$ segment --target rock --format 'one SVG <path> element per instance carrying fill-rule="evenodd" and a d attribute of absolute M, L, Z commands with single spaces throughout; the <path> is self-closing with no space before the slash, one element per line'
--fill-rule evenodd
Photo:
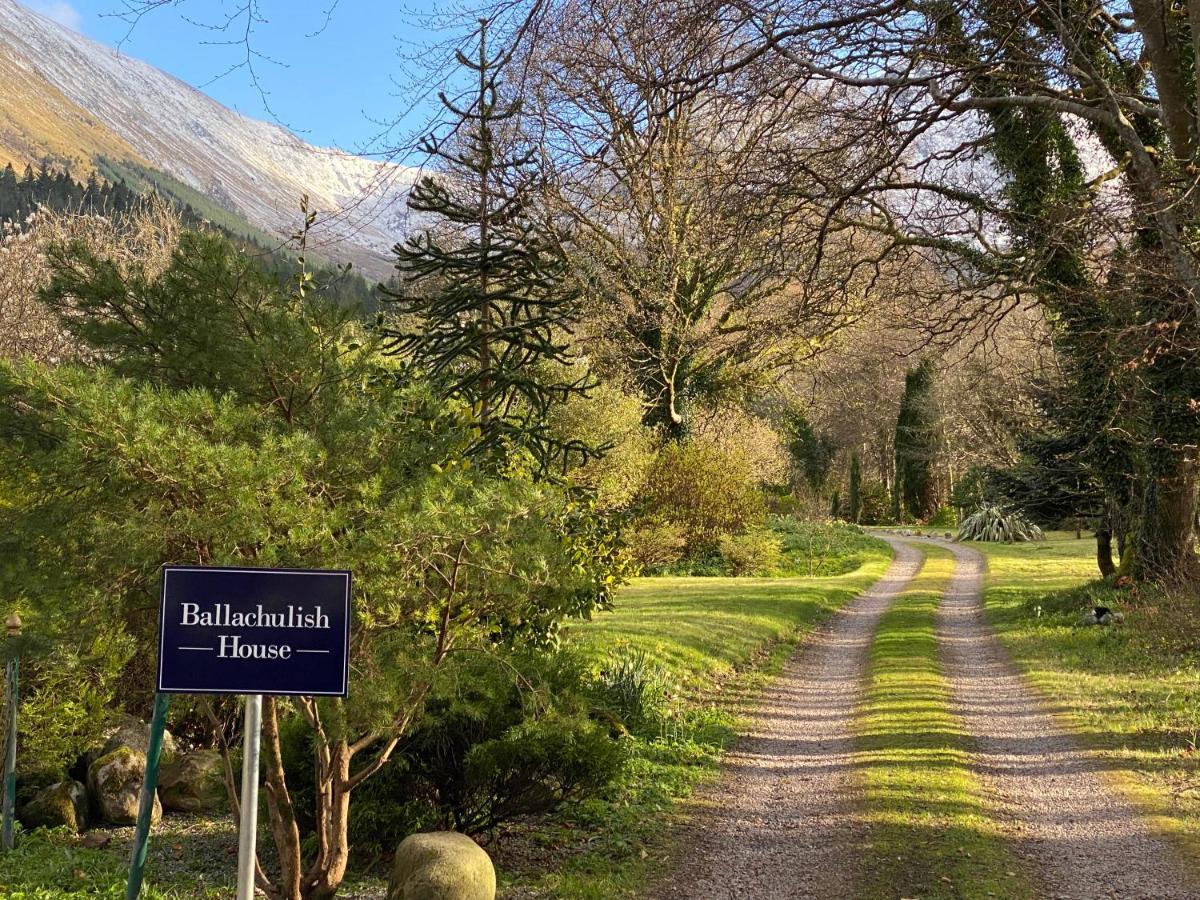
<path fill-rule="evenodd" d="M 945 540 L 950 541 L 954 540 L 953 539 L 953 534 L 950 532 L 946 532 L 944 535 Z"/>
<path fill-rule="evenodd" d="M 396 850 L 386 900 L 494 900 L 496 889 L 496 877 L 490 857 L 469 837 L 458 832 L 434 832 L 409 835 Z"/>
<path fill-rule="evenodd" d="M 220 752 L 213 750 L 195 750 L 176 757 L 173 761 L 162 766 L 159 778 L 158 795 L 164 810 L 194 813 L 214 813 L 222 811 L 227 807 L 227 794 L 224 776 L 224 765 Z"/>
<path fill-rule="evenodd" d="M 104 756 L 121 747 L 127 747 L 137 751 L 144 756 L 148 754 L 150 726 L 135 717 L 125 716 L 107 732 L 107 738 L 97 756 Z M 177 751 L 176 742 L 169 731 L 164 731 L 162 762 L 166 762 L 173 758 Z"/>
<path fill-rule="evenodd" d="M 88 790 L 94 807 L 103 821 L 111 824 L 122 825 L 136 824 L 137 819 L 140 793 L 145 773 L 146 759 L 143 753 L 125 746 L 121 746 L 95 760 L 90 766 L 88 772 Z M 157 821 L 161 818 L 162 806 L 155 795 L 151 821 Z"/>
<path fill-rule="evenodd" d="M 77 832 L 85 830 L 87 826 L 87 795 L 84 785 L 73 779 L 53 784 L 41 790 L 23 807 L 18 818 L 26 828 L 31 829 L 40 827 L 53 828 L 66 826 Z"/>

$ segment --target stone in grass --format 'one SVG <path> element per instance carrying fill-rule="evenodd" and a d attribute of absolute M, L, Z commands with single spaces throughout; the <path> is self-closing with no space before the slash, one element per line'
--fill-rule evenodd
<path fill-rule="evenodd" d="M 39 791 L 22 809 L 18 818 L 27 829 L 67 827 L 79 833 L 87 828 L 87 796 L 85 786 L 74 780 L 65 780 L 51 785 Z"/>
<path fill-rule="evenodd" d="M 217 813 L 227 808 L 227 795 L 222 757 L 218 751 L 201 749 L 182 754 L 161 767 L 158 785 L 158 795 L 164 810 L 170 812 L 205 813 Z"/>
<path fill-rule="evenodd" d="M 496 879 L 493 865 L 488 855 L 468 836 L 455 832 L 431 832 L 411 835 L 402 841 L 396 852 L 388 887 L 387 900 L 493 900 L 496 892 Z"/>
<path fill-rule="evenodd" d="M 123 745 L 93 761 L 88 770 L 88 790 L 94 808 L 103 822 L 118 825 L 136 824 L 139 808 L 140 793 L 145 774 L 146 758 L 144 754 Z M 162 807 L 156 794 L 153 805 L 152 822 L 161 819 Z"/>

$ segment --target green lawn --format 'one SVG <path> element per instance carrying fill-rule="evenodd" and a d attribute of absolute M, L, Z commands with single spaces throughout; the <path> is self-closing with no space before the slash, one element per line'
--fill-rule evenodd
<path fill-rule="evenodd" d="M 681 691 L 691 700 L 701 700 L 739 671 L 749 668 L 766 649 L 781 641 L 791 640 L 871 585 L 884 573 L 890 559 L 881 548 L 850 574 L 821 578 L 719 578 L 667 577 L 638 579 L 621 591 L 614 610 L 599 614 L 576 632 L 582 644 L 598 655 L 620 646 L 645 649 L 662 662 L 679 681 Z"/>
<path fill-rule="evenodd" d="M 656 740 L 631 740 L 632 756 L 626 775 L 607 797 L 590 801 L 530 833 L 510 835 L 497 856 L 503 895 L 520 897 L 607 898 L 633 895 L 669 856 L 668 835 L 680 801 L 717 772 L 721 754 L 737 738 L 740 712 L 812 627 L 879 579 L 890 561 L 882 541 L 853 573 L 824 578 L 641 578 L 620 593 L 615 608 L 577 630 L 576 637 L 598 660 L 615 649 L 645 650 L 667 667 L 677 689 L 681 709 L 678 729 Z"/>
<path fill-rule="evenodd" d="M 939 664 L 935 617 L 938 604 L 955 564 L 948 550 L 923 545 L 926 558 L 923 570 L 883 617 L 872 649 L 869 682 L 857 719 L 857 758 L 864 789 L 864 810 L 869 829 L 859 894 L 866 898 L 898 897 L 945 898 L 1030 897 L 1033 890 L 990 814 L 980 782 L 969 770 L 968 740 L 960 720 L 950 709 L 950 689 Z"/>
<path fill-rule="evenodd" d="M 1200 766 L 1196 754 L 1200 724 L 1200 631 L 1195 615 L 1196 597 L 1168 596 L 1149 588 L 1117 590 L 1091 582 L 1096 576 L 1093 539 L 1074 540 L 1074 535 L 1055 533 L 1046 542 L 1010 545 L 978 544 L 989 560 L 986 597 L 989 619 L 1018 664 L 1061 712 L 1063 722 L 1083 736 L 1092 752 L 1110 764 L 1114 779 L 1165 829 L 1186 842 L 1193 856 L 1200 852 Z M 1079 625 L 1080 612 L 1094 604 L 1107 605 L 1124 613 L 1124 624 L 1105 627 Z"/>

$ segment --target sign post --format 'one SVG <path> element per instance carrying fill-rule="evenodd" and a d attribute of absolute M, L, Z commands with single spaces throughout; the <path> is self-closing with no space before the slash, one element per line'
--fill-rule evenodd
<path fill-rule="evenodd" d="M 17 721 L 19 702 L 18 682 L 19 678 L 19 659 L 15 656 L 6 663 L 6 706 L 7 732 L 4 744 L 5 748 L 2 789 L 4 794 L 0 798 L 0 845 L 5 851 L 13 850 L 16 789 L 16 765 Z M 22 623 L 20 617 L 14 613 L 6 620 L 6 633 L 10 639 L 20 635 Z"/>
<path fill-rule="evenodd" d="M 262 695 L 346 696 L 348 679 L 351 578 L 349 571 L 182 566 L 163 567 L 157 689 L 165 728 L 166 698 L 170 693 L 246 695 L 239 827 L 238 900 L 250 900 L 254 897 Z M 142 800 L 147 837 L 157 779 L 157 756 L 152 767 L 148 761 Z M 144 840 L 135 849 L 126 900 L 137 900 L 146 851 Z"/>
<path fill-rule="evenodd" d="M 246 697 L 243 736 L 243 751 L 237 892 L 236 900 L 254 900 L 255 873 L 261 727 L 262 695 L 256 694 Z"/>
<path fill-rule="evenodd" d="M 140 892 L 145 868 L 155 795 L 163 745 L 169 701 L 169 694 L 156 693 L 148 743 L 144 781 L 139 801 L 139 810 L 126 893 L 127 900 L 136 900 Z"/>

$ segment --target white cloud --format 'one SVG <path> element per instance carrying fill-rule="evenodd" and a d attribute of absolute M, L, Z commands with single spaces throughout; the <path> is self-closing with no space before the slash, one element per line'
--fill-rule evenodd
<path fill-rule="evenodd" d="M 79 11 L 65 0 L 26 0 L 33 10 L 73 30 L 81 32 L 82 17 Z"/>

